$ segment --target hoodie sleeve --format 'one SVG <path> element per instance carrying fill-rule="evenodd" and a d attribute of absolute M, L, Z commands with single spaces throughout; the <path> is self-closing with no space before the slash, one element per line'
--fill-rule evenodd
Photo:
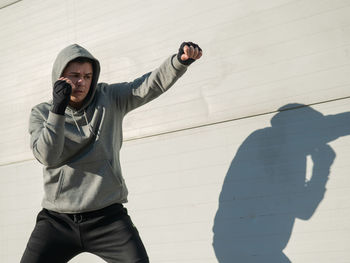
<path fill-rule="evenodd" d="M 163 93 L 171 87 L 186 71 L 188 66 L 181 64 L 178 60 L 176 55 L 173 55 L 163 62 L 160 67 L 140 77 L 129 83 L 115 84 L 110 85 L 110 89 L 112 93 L 112 97 L 117 101 L 117 107 L 121 109 L 125 114 L 134 109 L 141 106 L 157 97 Z"/>
<path fill-rule="evenodd" d="M 53 113 L 50 110 L 46 119 L 45 115 L 38 109 L 33 107 L 30 115 L 29 132 L 31 137 L 30 144 L 31 148 L 36 159 L 41 163 L 46 166 L 53 166 L 59 163 L 59 158 L 63 152 L 64 140 L 64 128 L 65 116 L 60 115 Z"/>

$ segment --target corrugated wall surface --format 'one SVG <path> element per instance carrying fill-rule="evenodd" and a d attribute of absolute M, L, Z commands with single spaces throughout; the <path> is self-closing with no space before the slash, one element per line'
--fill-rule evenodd
<path fill-rule="evenodd" d="M 350 70 L 350 2 L 346 0 L 271 0 L 169 1 L 151 0 L 111 1 L 85 1 L 23 0 L 0 9 L 0 209 L 0 262 L 18 262 L 34 225 L 36 215 L 40 208 L 42 193 L 41 167 L 33 158 L 29 148 L 27 125 L 31 106 L 51 98 L 51 66 L 58 52 L 70 43 L 79 43 L 100 59 L 102 69 L 100 81 L 111 83 L 132 80 L 156 67 L 167 57 L 176 52 L 182 41 L 198 42 L 204 50 L 203 58 L 191 66 L 187 73 L 163 96 L 129 114 L 124 123 L 124 145 L 122 151 L 122 168 L 130 191 L 128 209 L 142 236 L 152 262 L 350 262 L 349 198 L 350 114 L 349 110 Z M 103 262 L 93 255 L 81 254 L 71 262 Z"/>

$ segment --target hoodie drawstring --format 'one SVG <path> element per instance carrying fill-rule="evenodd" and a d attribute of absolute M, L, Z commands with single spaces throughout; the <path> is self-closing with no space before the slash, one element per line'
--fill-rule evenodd
<path fill-rule="evenodd" d="M 74 116 L 74 113 L 71 109 L 70 112 L 71 110 L 71 115 L 77 128 L 79 132 L 81 137 L 83 136 L 80 128 Z"/>
<path fill-rule="evenodd" d="M 81 137 L 83 137 L 82 130 L 78 124 L 74 116 L 74 112 L 70 109 L 71 114 L 72 118 L 73 119 L 76 126 L 78 130 Z M 83 112 L 86 124 L 87 125 L 89 126 L 89 130 L 92 134 L 96 136 L 94 132 L 90 123 L 88 122 L 85 110 Z"/>
<path fill-rule="evenodd" d="M 89 131 L 95 136 L 97 135 L 95 134 L 91 125 L 88 121 L 87 118 L 85 110 L 83 111 L 86 123 L 86 125 L 89 125 Z"/>

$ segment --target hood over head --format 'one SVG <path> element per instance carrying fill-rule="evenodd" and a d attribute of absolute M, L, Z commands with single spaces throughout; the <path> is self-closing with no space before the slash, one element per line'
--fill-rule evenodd
<path fill-rule="evenodd" d="M 61 50 L 56 59 L 53 65 L 52 74 L 52 85 L 60 78 L 69 62 L 79 57 L 87 58 L 92 60 L 93 64 L 93 76 L 89 92 L 87 96 L 84 101 L 83 106 L 78 111 L 82 110 L 87 107 L 93 98 L 95 93 L 98 80 L 100 72 L 100 64 L 98 60 L 88 51 L 84 48 L 77 44 L 72 44 Z"/>

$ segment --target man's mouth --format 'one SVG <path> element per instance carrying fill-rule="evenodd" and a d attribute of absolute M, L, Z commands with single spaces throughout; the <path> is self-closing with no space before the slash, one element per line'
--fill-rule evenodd
<path fill-rule="evenodd" d="M 79 93 L 77 94 L 82 93 L 85 91 L 81 90 L 76 90 L 72 92 L 75 93 Z"/>

